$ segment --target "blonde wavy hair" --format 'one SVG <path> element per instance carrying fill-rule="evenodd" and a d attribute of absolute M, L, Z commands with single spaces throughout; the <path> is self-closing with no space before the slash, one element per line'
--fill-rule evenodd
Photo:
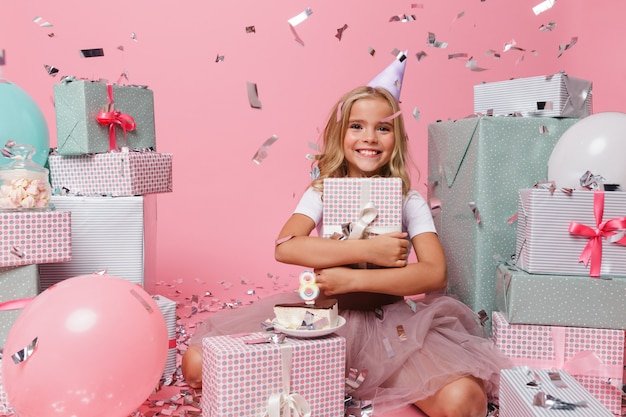
<path fill-rule="evenodd" d="M 327 178 L 342 178 L 348 176 L 348 168 L 343 149 L 344 138 L 349 125 L 349 119 L 352 107 L 355 102 L 362 99 L 383 99 L 391 106 L 392 115 L 400 111 L 399 104 L 393 95 L 387 90 L 381 87 L 360 86 L 344 94 L 333 107 L 326 125 L 321 137 L 321 153 L 317 155 L 316 160 L 313 164 L 319 168 L 319 176 L 311 182 L 313 187 L 323 193 L 323 181 Z M 408 139 L 402 115 L 401 114 L 393 119 L 393 125 L 395 138 L 393 151 L 389 163 L 381 169 L 379 177 L 396 177 L 401 178 L 403 186 L 403 194 L 407 194 L 411 188 L 409 173 L 407 169 L 408 158 Z"/>

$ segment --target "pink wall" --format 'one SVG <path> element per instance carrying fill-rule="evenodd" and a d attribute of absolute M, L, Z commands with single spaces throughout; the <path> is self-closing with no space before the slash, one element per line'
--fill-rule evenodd
<path fill-rule="evenodd" d="M 41 107 L 49 123 L 52 145 L 56 144 L 53 86 L 63 74 L 116 82 L 123 71 L 127 71 L 130 84 L 146 84 L 154 91 L 158 151 L 174 153 L 174 193 L 158 195 L 158 276 L 151 277 L 148 288 L 166 295 L 179 290 L 184 296 L 209 291 L 224 297 L 245 298 L 245 290 L 256 287 L 259 294 L 273 289 L 269 273 L 282 285 L 301 269 L 277 264 L 273 258 L 273 240 L 308 182 L 310 143 L 316 141 L 328 110 L 340 93 L 358 84 L 366 83 L 391 62 L 393 48 L 409 50 L 402 100 L 409 131 L 413 156 L 423 175 L 414 185 L 422 191 L 427 169 L 427 126 L 434 120 L 463 118 L 473 112 L 473 86 L 483 81 L 549 74 L 565 69 L 570 75 L 594 80 L 594 111 L 626 111 L 624 95 L 625 60 L 621 41 L 626 38 L 622 20 L 626 7 L 622 0 L 562 1 L 537 17 L 531 9 L 542 0 L 473 0 L 361 1 L 187 1 L 111 0 L 105 3 L 74 0 L 31 0 L 5 5 L 0 17 L 0 49 L 4 49 L 6 64 L 0 67 L 3 76 L 28 91 Z M 274 133 L 280 136 L 261 165 L 250 161 L 258 147 Z M 313 15 L 295 28 L 305 45 L 296 43 L 286 21 L 310 7 Z M 257 83 L 262 109 L 252 109 L 247 101 L 246 82 Z M 487 71 L 473 72 L 465 67 L 466 58 L 447 59 L 453 53 L 466 53 Z M 105 57 L 80 59 L 79 49 L 104 48 Z M 446 49 L 426 47 L 428 31 L 449 45 Z M 388 22 L 392 15 L 415 15 L 414 22 Z M 568 44 L 574 36 L 579 41 L 559 58 L 559 44 Z M 504 45 L 514 39 L 526 51 L 504 50 Z M 43 65 L 53 65 L 61 71 L 55 78 L 48 75 Z M 32 22 L 37 15 L 55 26 L 47 28 Z M 558 26 L 552 31 L 540 31 L 538 27 L 553 21 Z M 410 116 L 416 106 L 422 112 L 419 121 Z M 344 23 L 348 25 L 340 41 L 335 36 Z M 490 49 L 502 54 L 499 60 L 485 54 Z M 423 49 L 428 55 L 419 62 L 415 54 Z M 256 33 L 246 33 L 246 26 L 255 26 Z M 223 62 L 215 62 L 217 54 L 225 56 Z M 370 46 L 376 50 L 374 57 L 367 53 Z"/>

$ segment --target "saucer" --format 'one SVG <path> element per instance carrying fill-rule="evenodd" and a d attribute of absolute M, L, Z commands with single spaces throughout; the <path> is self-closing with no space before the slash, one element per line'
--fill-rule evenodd
<path fill-rule="evenodd" d="M 279 331 L 289 336 L 300 338 L 312 338 L 324 336 L 333 333 L 345 325 L 346 319 L 341 316 L 338 316 L 337 325 L 331 328 L 313 330 L 297 329 L 291 329 L 285 328 L 278 323 L 276 319 L 272 320 L 275 330 Z"/>

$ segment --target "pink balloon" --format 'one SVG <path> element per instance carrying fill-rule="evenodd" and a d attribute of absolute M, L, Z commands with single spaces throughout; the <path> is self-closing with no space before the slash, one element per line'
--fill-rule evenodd
<path fill-rule="evenodd" d="M 96 275 L 86 275 L 65 280 L 49 288 L 36 297 L 19 315 L 8 335 L 4 350 L 2 375 L 9 402 L 20 417 L 64 416 L 87 417 L 126 417 L 143 403 L 157 385 L 164 369 L 168 351 L 168 334 L 164 318 L 155 302 L 141 287 L 120 278 Z M 12 356 L 30 345 L 37 337 L 37 345 L 32 354 L 20 363 L 14 363 Z"/>

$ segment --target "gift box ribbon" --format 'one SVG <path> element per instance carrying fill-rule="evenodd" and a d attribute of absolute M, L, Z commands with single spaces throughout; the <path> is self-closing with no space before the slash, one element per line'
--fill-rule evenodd
<path fill-rule="evenodd" d="M 5 311 L 22 309 L 26 307 L 34 298 L 30 297 L 32 298 L 24 298 L 18 299 L 2 302 L 0 302 L 0 311 Z"/>
<path fill-rule="evenodd" d="M 269 399 L 266 414 L 265 412 L 264 417 L 311 417 L 311 408 L 307 401 L 300 395 L 296 393 L 290 393 L 292 361 L 293 354 L 291 345 L 287 343 L 281 343 L 280 348 L 282 363 L 282 389 L 281 393 L 272 394 Z"/>
<path fill-rule="evenodd" d="M 626 237 L 614 241 L 610 238 L 615 235 L 621 230 L 626 228 L 626 217 L 616 218 L 603 222 L 604 203 L 605 195 L 604 191 L 594 191 L 594 213 L 596 224 L 595 228 L 576 222 L 571 222 L 569 228 L 571 234 L 579 235 L 590 238 L 580 255 L 579 260 L 586 266 L 590 264 L 590 277 L 600 277 L 602 258 L 602 237 L 606 238 L 617 244 L 626 245 Z"/>
<path fill-rule="evenodd" d="M 378 217 L 378 211 L 375 205 L 371 200 L 371 179 L 363 179 L 361 182 L 360 199 L 360 212 L 358 218 L 350 224 L 350 232 L 347 239 L 361 239 L 365 233 L 380 235 L 381 234 L 401 231 L 401 225 L 371 225 Z M 343 234 L 342 225 L 323 225 L 323 235 L 330 236 L 336 233 Z"/>
<path fill-rule="evenodd" d="M 523 358 L 515 357 L 511 358 L 516 365 L 523 366 L 529 366 L 536 369 L 558 369 L 566 371 L 571 375 L 581 375 L 595 377 L 608 378 L 614 381 L 621 380 L 623 372 L 623 366 L 620 364 L 613 365 L 605 363 L 593 350 L 583 350 L 578 352 L 568 359 L 565 358 L 565 352 L 566 338 L 568 329 L 564 327 L 552 326 L 550 328 L 552 339 L 552 344 L 554 355 L 552 359 L 545 359 Z"/>
<path fill-rule="evenodd" d="M 113 87 L 111 84 L 107 84 L 108 102 L 107 110 L 100 110 L 97 116 L 97 120 L 100 125 L 109 126 L 109 150 L 113 150 L 116 149 L 116 132 L 115 125 L 119 126 L 123 129 L 124 139 L 126 143 L 126 132 L 129 131 L 135 130 L 136 124 L 133 117 L 118 110 L 114 110 Z"/>

